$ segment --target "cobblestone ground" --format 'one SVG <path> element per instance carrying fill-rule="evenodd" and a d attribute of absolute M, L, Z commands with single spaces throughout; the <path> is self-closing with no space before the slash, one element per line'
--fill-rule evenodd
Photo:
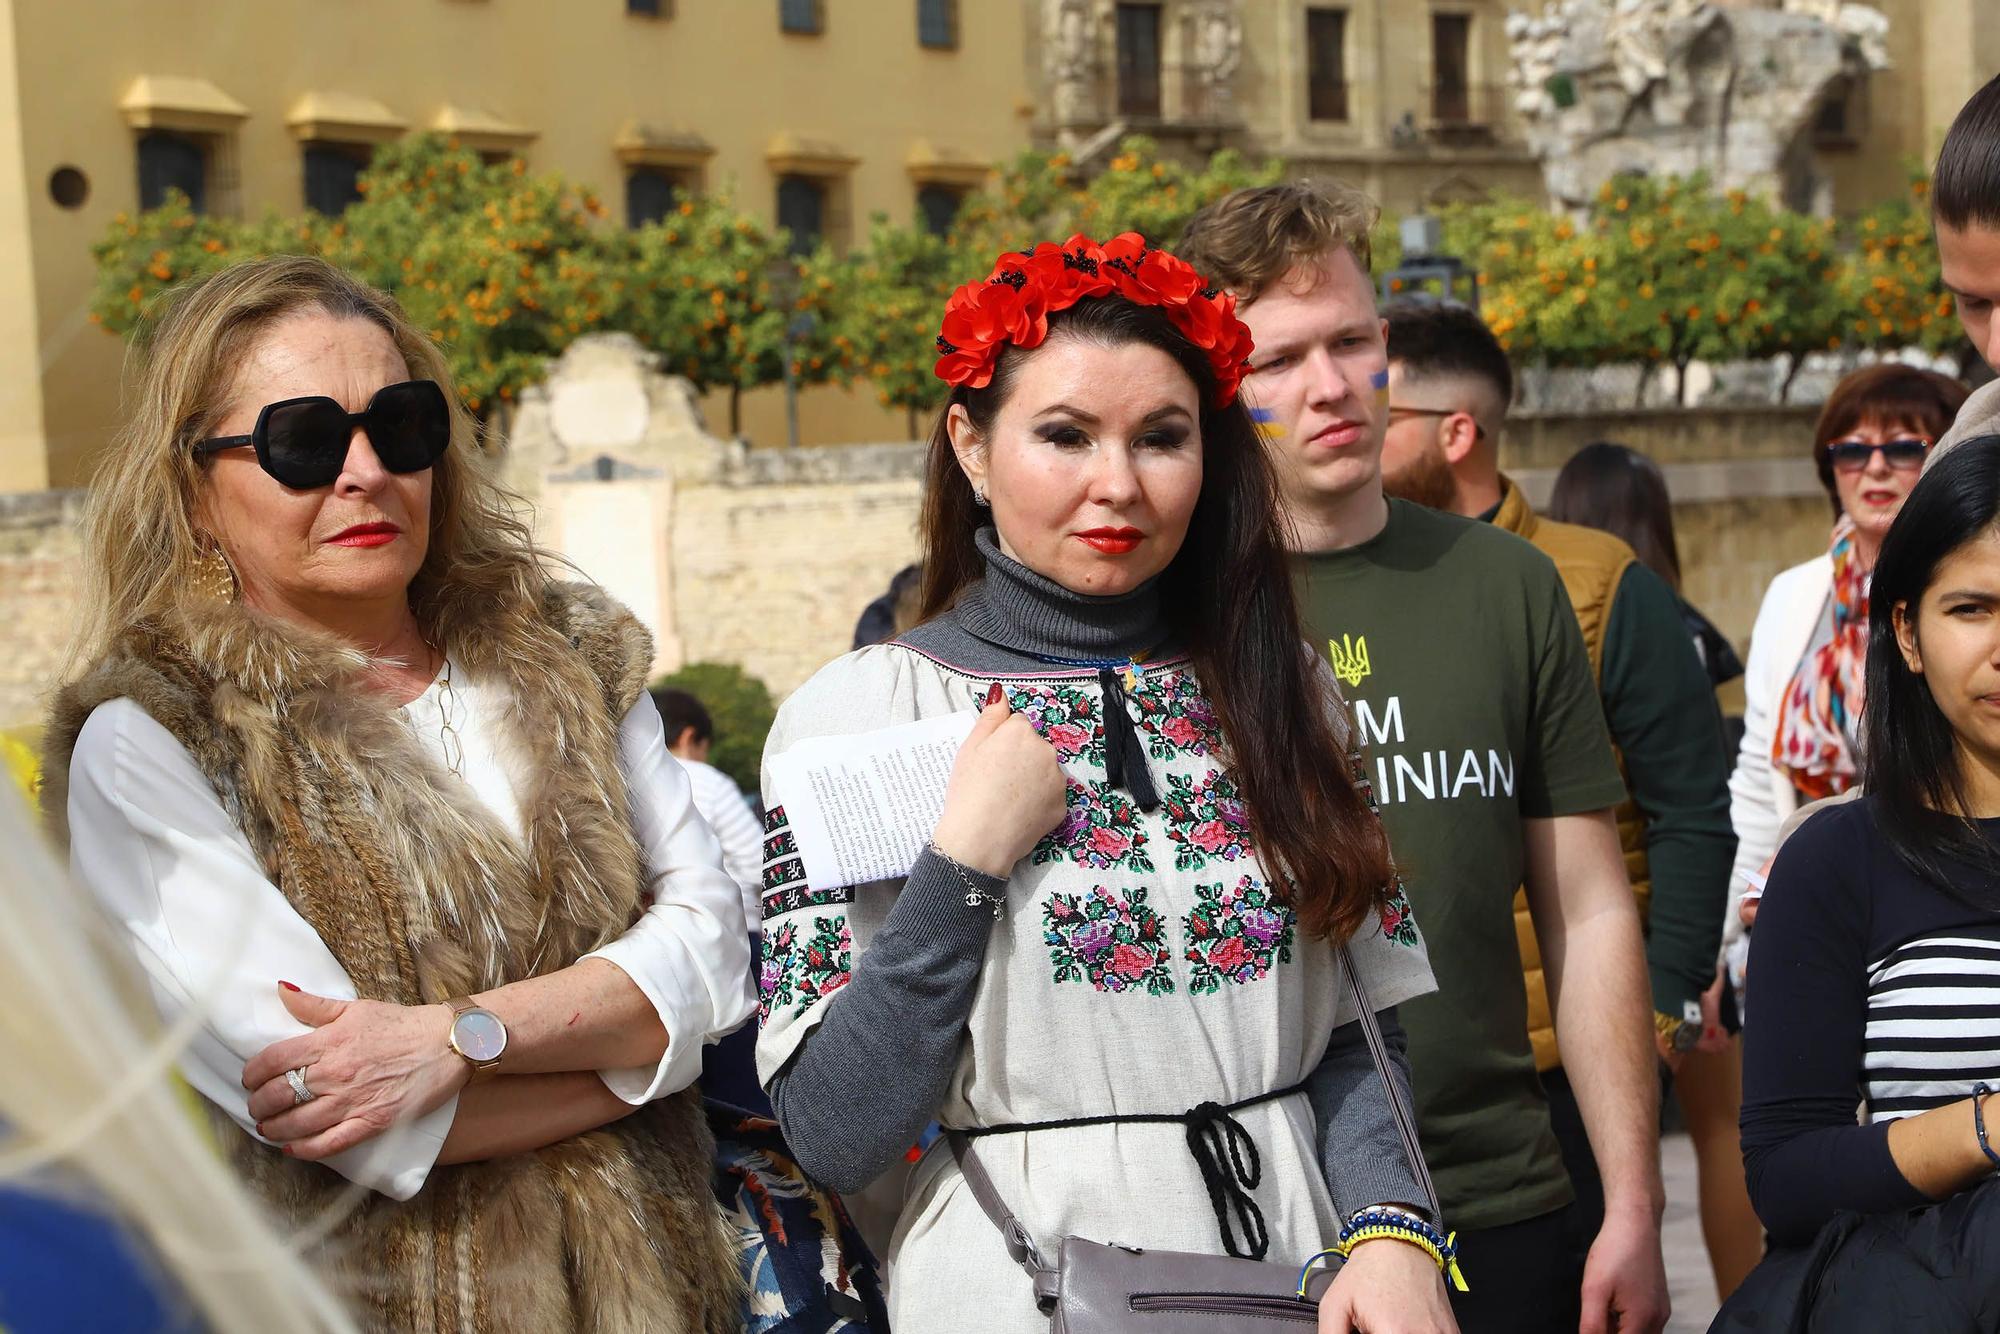
<path fill-rule="evenodd" d="M 1697 1203 L 1695 1158 L 1689 1137 L 1678 1133 L 1665 1136 L 1662 1142 L 1662 1168 L 1667 1202 L 1663 1220 L 1663 1248 L 1673 1310 L 1666 1334 L 1704 1334 L 1717 1310 L 1714 1285 L 1700 1231 Z"/>

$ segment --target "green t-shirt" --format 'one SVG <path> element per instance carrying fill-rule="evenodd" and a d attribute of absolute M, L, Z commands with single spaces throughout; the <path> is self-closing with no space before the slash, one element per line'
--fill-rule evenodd
<path fill-rule="evenodd" d="M 1521 821 L 1610 808 L 1625 797 L 1580 631 L 1553 563 L 1527 542 L 1488 525 L 1391 499 L 1388 524 L 1379 536 L 1352 549 L 1298 558 L 1299 591 L 1308 634 L 1329 657 L 1367 752 L 1375 793 L 1440 989 L 1398 1009 L 1406 1029 L 1423 1145 L 1451 1227 L 1483 1228 L 1521 1221 L 1560 1208 L 1571 1196 L 1529 1046 L 1524 985 L 1512 904 L 1525 864 Z"/>

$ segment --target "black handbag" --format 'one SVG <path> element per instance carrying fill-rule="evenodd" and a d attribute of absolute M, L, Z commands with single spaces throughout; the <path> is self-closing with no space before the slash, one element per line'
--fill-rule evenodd
<path fill-rule="evenodd" d="M 951 1151 L 974 1198 L 1004 1238 L 1009 1254 L 1032 1278 L 1037 1305 L 1049 1317 L 1051 1334 L 1272 1334 L 1275 1325 L 1316 1326 L 1318 1300 L 1338 1270 L 1329 1268 L 1316 1273 L 1305 1297 L 1299 1295 L 1299 1269 L 1293 1265 L 1224 1256 L 1153 1250 L 1096 1242 L 1072 1235 L 1062 1238 L 1054 1265 L 1041 1255 L 1025 1225 L 1007 1208 L 963 1133 L 947 1131 Z M 1389 1072 L 1386 1045 L 1365 987 L 1344 944 L 1339 952 L 1375 1066 L 1386 1087 L 1403 1146 L 1433 1219 L 1441 1216 L 1434 1187 L 1418 1145 L 1414 1116 Z"/>

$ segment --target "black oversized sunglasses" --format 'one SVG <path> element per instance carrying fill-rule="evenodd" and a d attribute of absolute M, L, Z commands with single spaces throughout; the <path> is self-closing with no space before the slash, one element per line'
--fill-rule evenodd
<path fill-rule="evenodd" d="M 1894 439 L 1877 444 L 1852 439 L 1835 442 L 1827 446 L 1828 459 L 1834 470 L 1842 472 L 1859 472 L 1867 467 L 1875 451 L 1879 449 L 1892 469 L 1911 471 L 1920 469 L 1933 442 L 1924 437 Z"/>
<path fill-rule="evenodd" d="M 254 447 L 260 467 L 283 485 L 300 491 L 331 485 L 342 473 L 354 429 L 360 426 L 385 469 L 396 474 L 416 473 L 433 466 L 446 450 L 450 437 L 450 412 L 443 389 L 433 380 L 415 380 L 385 386 L 374 394 L 365 410 L 351 414 L 331 397 L 311 396 L 265 404 L 251 434 L 213 437 L 193 446 L 197 457 L 237 448 Z"/>

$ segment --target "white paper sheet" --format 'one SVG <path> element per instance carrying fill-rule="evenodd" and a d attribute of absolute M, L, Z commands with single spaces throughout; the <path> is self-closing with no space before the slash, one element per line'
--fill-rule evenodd
<path fill-rule="evenodd" d="M 772 795 L 784 808 L 810 887 L 824 889 L 905 876 L 925 846 L 942 812 L 948 779 L 956 755 L 978 719 L 975 712 L 961 712 L 866 733 L 809 739 L 770 760 Z"/>

